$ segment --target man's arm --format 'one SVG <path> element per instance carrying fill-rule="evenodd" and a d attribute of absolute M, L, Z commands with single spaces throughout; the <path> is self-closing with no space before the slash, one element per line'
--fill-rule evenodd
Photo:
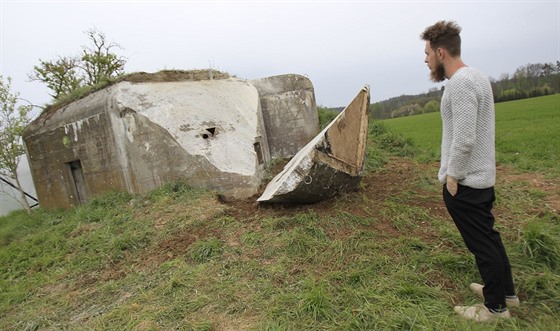
<path fill-rule="evenodd" d="M 467 169 L 476 140 L 476 130 L 478 110 L 478 101 L 476 89 L 473 81 L 465 77 L 457 77 L 458 79 L 453 82 L 450 98 L 451 98 L 452 120 L 453 129 L 452 140 L 449 157 L 447 173 L 448 183 L 450 178 L 455 185 L 459 181 L 465 178 L 467 174 Z"/>

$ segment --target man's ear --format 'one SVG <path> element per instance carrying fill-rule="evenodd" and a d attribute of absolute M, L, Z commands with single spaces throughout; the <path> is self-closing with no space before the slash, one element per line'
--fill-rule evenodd
<path fill-rule="evenodd" d="M 445 50 L 441 47 L 437 49 L 436 52 L 438 59 L 441 60 L 443 59 L 445 55 Z"/>
<path fill-rule="evenodd" d="M 442 49 L 444 48 L 438 47 L 440 48 L 436 49 L 436 54 L 438 58 L 438 60 L 444 59 L 443 58 L 444 52 L 446 52 Z"/>

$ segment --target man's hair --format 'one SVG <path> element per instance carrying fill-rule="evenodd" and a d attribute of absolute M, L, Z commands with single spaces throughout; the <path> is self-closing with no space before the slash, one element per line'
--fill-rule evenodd
<path fill-rule="evenodd" d="M 440 21 L 426 28 L 421 35 L 421 39 L 430 42 L 431 48 L 435 51 L 439 48 L 444 48 L 452 57 L 461 56 L 461 38 L 460 36 L 461 28 L 455 21 Z"/>

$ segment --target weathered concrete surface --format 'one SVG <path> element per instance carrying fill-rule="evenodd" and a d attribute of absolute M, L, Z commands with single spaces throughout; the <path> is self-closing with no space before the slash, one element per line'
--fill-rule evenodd
<path fill-rule="evenodd" d="M 318 134 L 320 129 L 313 85 L 309 79 L 301 75 L 293 74 L 282 75 L 253 80 L 249 82 L 256 87 L 259 93 L 263 117 L 268 137 L 271 158 L 288 158 L 294 155 Z"/>
<path fill-rule="evenodd" d="M 114 147 L 112 126 L 105 110 L 108 101 L 106 92 L 98 95 L 91 95 L 77 102 L 71 107 L 67 107 L 55 113 L 40 117 L 29 125 L 22 136 L 26 146 L 31 172 L 41 206 L 55 208 L 72 206 L 80 202 L 76 186 L 71 184 L 70 179 L 72 175 L 69 163 L 80 158 L 86 167 L 85 171 L 91 180 L 90 192 L 95 192 L 96 187 L 102 183 L 107 186 L 111 186 L 118 190 L 123 190 L 125 186 L 120 175 L 120 166 L 117 161 L 117 152 Z M 83 202 L 88 197 L 82 197 Z"/>
<path fill-rule="evenodd" d="M 218 190 L 231 197 L 247 197 L 256 193 L 264 173 L 264 166 L 270 159 L 267 137 L 260 109 L 259 95 L 256 88 L 244 80 L 231 78 L 218 80 L 145 83 L 121 82 L 72 103 L 59 110 L 40 117 L 28 126 L 24 134 L 32 174 L 40 204 L 46 208 L 68 208 L 87 200 L 91 197 L 111 190 L 135 193 L 142 193 L 174 180 L 182 179 L 195 186 Z"/>
<path fill-rule="evenodd" d="M 336 195 L 356 188 L 360 182 L 364 164 L 368 125 L 368 116 L 370 100 L 369 87 L 365 86 L 354 99 L 332 122 L 296 155 L 292 159 L 285 167 L 268 185 L 258 201 L 270 203 L 288 202 L 293 203 L 311 203 L 320 201 Z"/>

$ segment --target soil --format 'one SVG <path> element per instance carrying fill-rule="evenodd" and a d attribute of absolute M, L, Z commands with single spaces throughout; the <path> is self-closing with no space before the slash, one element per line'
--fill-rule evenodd
<path fill-rule="evenodd" d="M 498 176 L 498 182 L 501 181 L 508 183 L 516 182 L 521 183 L 530 189 L 543 192 L 546 195 L 543 201 L 546 208 L 551 212 L 556 214 L 560 214 L 560 178 L 549 178 L 545 174 L 527 173 L 520 173 L 506 166 L 500 166 L 497 168 Z"/>
<path fill-rule="evenodd" d="M 256 202 L 264 187 L 259 194 L 244 200 L 222 201 L 231 207 L 229 212 L 230 216 L 237 218 L 251 218 L 258 215 L 262 217 L 287 215 L 311 209 L 322 215 L 337 215 L 341 210 L 350 211 L 357 216 L 363 216 L 367 215 L 366 209 L 376 206 L 381 206 L 390 196 L 398 194 L 407 189 L 409 183 L 417 181 L 419 176 L 426 173 L 435 177 L 438 171 L 439 163 L 426 164 L 422 165 L 416 164 L 410 160 L 401 158 L 392 158 L 383 169 L 368 175 L 362 179 L 360 187 L 357 191 L 348 193 L 344 196 L 309 205 L 305 204 L 260 204 Z M 526 173 L 518 173 L 508 166 L 498 166 L 497 171 L 497 186 L 508 186 L 514 182 L 521 183 L 532 189 L 542 191 L 545 195 L 543 202 L 545 208 L 556 214 L 560 214 L 560 178 L 548 178 L 544 174 Z M 422 200 L 409 201 L 411 205 L 427 209 L 432 216 L 449 217 L 440 197 L 440 191 L 434 192 L 430 190 L 422 192 Z M 279 164 L 273 171 L 280 172 L 284 164 Z M 334 208 L 333 200 L 344 201 Z M 367 197 L 368 205 L 364 203 L 363 195 Z"/>
<path fill-rule="evenodd" d="M 216 201 L 206 202 L 205 210 L 217 210 L 215 204 L 221 204 L 225 215 L 245 223 L 243 231 L 260 227 L 263 219 L 274 217 L 290 216 L 298 213 L 312 211 L 321 216 L 338 216 L 343 212 L 358 217 L 374 217 L 376 221 L 370 230 L 385 238 L 394 238 L 404 235 L 394 225 L 393 220 L 377 212 L 392 197 L 400 195 L 403 191 L 416 187 L 419 179 L 427 176 L 428 183 L 423 190 L 415 190 L 413 199 L 407 202 L 408 206 L 418 207 L 427 212 L 430 218 L 450 219 L 441 197 L 441 186 L 435 179 L 439 164 L 417 164 L 410 160 L 401 158 L 393 158 L 380 170 L 371 173 L 363 178 L 360 186 L 356 191 L 347 193 L 341 196 L 313 204 L 261 204 L 256 201 L 264 189 L 253 197 L 241 200 L 230 200 L 217 196 Z M 547 212 L 559 214 L 560 198 L 560 178 L 548 179 L 542 174 L 516 174 L 513 170 L 506 167 L 498 167 L 498 184 L 506 187 L 514 182 L 542 191 L 545 195 L 542 205 L 536 206 L 537 214 Z M 211 236 L 224 239 L 219 231 L 203 227 L 196 232 L 181 232 L 158 244 L 158 249 L 149 249 L 139 262 L 143 265 L 155 265 L 185 253 L 189 246 L 200 238 Z M 421 238 L 428 243 L 436 243 L 442 241 L 426 221 L 409 231 L 411 235 Z M 347 235 L 343 226 L 337 228 L 338 233 L 328 233 L 334 239 L 342 239 Z M 508 210 L 496 210 L 498 222 L 510 221 L 504 214 Z M 281 171 L 285 163 L 279 163 L 271 172 L 275 173 Z M 206 219 L 212 218 L 212 211 L 208 216 L 198 215 Z M 211 230 L 215 233 L 206 233 Z"/>
<path fill-rule="evenodd" d="M 134 83 L 151 82 L 162 82 L 185 81 L 196 81 L 218 79 L 225 79 L 230 78 L 230 74 L 209 69 L 205 70 L 200 70 L 191 70 L 187 71 L 181 70 L 164 70 L 154 73 L 139 72 L 128 74 L 116 80 L 115 82 L 126 81 Z"/>
<path fill-rule="evenodd" d="M 260 196 L 260 192 L 253 197 L 243 200 L 227 201 L 229 215 L 237 219 L 261 219 L 273 216 L 287 216 L 311 210 L 322 216 L 337 216 L 343 211 L 359 217 L 366 217 L 371 216 L 371 210 L 382 207 L 387 199 L 405 190 L 408 184 L 417 179 L 418 166 L 409 160 L 397 158 L 392 160 L 382 169 L 362 178 L 360 187 L 355 191 L 347 193 L 341 196 L 313 204 L 260 204 L 255 201 Z M 442 215 L 445 211 L 441 202 L 431 199 L 427 201 L 411 201 L 412 205 L 429 209 L 435 214 Z M 389 236 L 398 236 L 399 234 L 389 219 L 384 222 L 376 222 L 376 231 Z"/>

